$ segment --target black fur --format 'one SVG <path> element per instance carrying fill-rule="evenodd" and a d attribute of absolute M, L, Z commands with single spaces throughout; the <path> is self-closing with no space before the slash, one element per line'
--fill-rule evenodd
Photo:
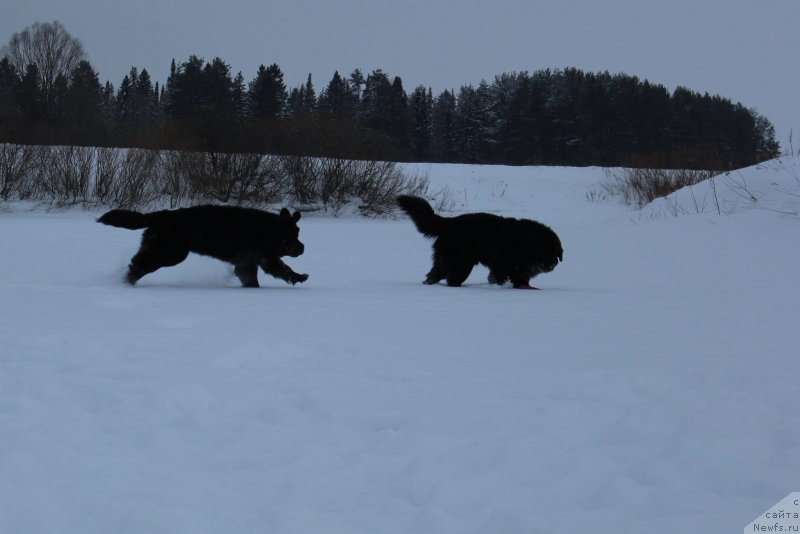
<path fill-rule="evenodd" d="M 101 223 L 128 229 L 145 229 L 139 251 L 131 260 L 127 275 L 127 282 L 133 285 L 142 277 L 160 268 L 179 264 L 192 252 L 216 258 L 234 265 L 234 271 L 244 287 L 258 287 L 257 274 L 259 267 L 272 276 L 293 284 L 306 281 L 309 275 L 296 273 L 279 258 L 286 256 L 296 257 L 304 253 L 304 245 L 298 240 L 299 230 L 296 223 L 302 215 L 297 211 L 292 214 L 284 207 L 279 215 L 251 208 L 207 205 L 180 209 L 143 213 L 119 209 L 109 211 L 96 220 Z"/>
<path fill-rule="evenodd" d="M 437 215 L 428 202 L 421 198 L 410 196 L 401 196 L 397 199 L 399 205 L 410 217 L 420 232 L 427 237 L 436 239 L 433 245 L 433 266 L 426 276 L 424 284 L 435 284 L 444 279 L 451 286 L 459 286 L 466 280 L 474 266 L 480 263 L 488 267 L 490 271 L 488 279 L 490 283 L 501 285 L 509 281 L 516 287 L 526 286 L 532 278 L 541 273 L 552 271 L 563 258 L 563 251 L 561 243 L 555 231 L 534 220 L 508 218 L 486 213 L 471 213 L 450 218 Z"/>

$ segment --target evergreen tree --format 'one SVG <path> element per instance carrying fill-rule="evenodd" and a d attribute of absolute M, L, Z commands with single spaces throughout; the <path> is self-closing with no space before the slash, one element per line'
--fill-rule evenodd
<path fill-rule="evenodd" d="M 393 79 L 391 91 L 390 106 L 387 112 L 388 123 L 386 129 L 389 134 L 399 147 L 407 148 L 409 145 L 409 140 L 410 118 L 408 110 L 408 97 L 403 87 L 401 77 L 397 76 Z"/>
<path fill-rule="evenodd" d="M 367 77 L 361 100 L 361 110 L 359 115 L 366 125 L 373 129 L 389 135 L 398 147 L 408 147 L 408 140 L 409 122 L 407 96 L 403 88 L 401 79 L 396 76 L 391 83 L 387 74 L 379 69 L 374 71 Z"/>
<path fill-rule="evenodd" d="M 58 134 L 65 128 L 67 109 L 68 78 L 63 75 L 58 75 L 55 80 L 50 91 L 50 104 L 48 109 L 47 122 L 50 129 Z M 68 142 L 68 140 L 62 138 L 56 142 Z"/>
<path fill-rule="evenodd" d="M 143 69 L 136 80 L 136 82 L 133 86 L 133 98 L 132 102 L 133 114 L 133 119 L 138 136 L 147 135 L 153 127 L 156 117 L 157 109 L 156 105 L 157 101 L 156 93 L 149 74 L 146 69 Z"/>
<path fill-rule="evenodd" d="M 284 81 L 284 76 L 278 64 L 273 64 L 268 67 L 260 66 L 254 79 L 250 82 L 247 95 L 248 117 L 252 120 L 267 120 L 283 116 L 286 110 L 288 96 Z"/>
<path fill-rule="evenodd" d="M 318 109 L 320 113 L 332 115 L 354 116 L 356 109 L 357 101 L 357 97 L 348 81 L 342 78 L 336 70 L 328 85 L 320 94 L 318 101 Z"/>
<path fill-rule="evenodd" d="M 363 92 L 361 96 L 361 103 L 360 116 L 365 123 L 370 127 L 377 130 L 384 130 L 387 123 L 387 111 L 390 107 L 391 95 L 391 84 L 387 75 L 379 69 L 372 72 L 366 79 Z"/>
<path fill-rule="evenodd" d="M 168 80 L 168 96 L 166 104 L 166 110 L 169 117 L 173 119 L 183 120 L 197 118 L 210 108 L 209 90 L 205 84 L 207 76 L 203 73 L 204 59 L 192 55 L 188 60 L 172 71 Z"/>
<path fill-rule="evenodd" d="M 415 160 L 420 161 L 428 161 L 431 155 L 432 114 L 433 106 L 433 98 L 431 89 L 420 85 L 413 92 L 410 99 L 410 115 L 411 119 L 410 132 L 410 146 Z"/>
<path fill-rule="evenodd" d="M 481 161 L 481 146 L 483 142 L 481 130 L 481 110 L 476 91 L 471 85 L 461 86 L 456 99 L 456 105 L 453 134 L 456 153 L 455 156 L 458 161 L 469 163 L 477 163 Z"/>
<path fill-rule="evenodd" d="M 115 112 L 116 120 L 121 126 L 124 131 L 129 131 L 128 129 L 134 120 L 134 110 L 132 102 L 134 89 L 129 75 L 125 75 L 115 96 Z"/>
<path fill-rule="evenodd" d="M 72 135 L 77 136 L 78 142 L 87 143 L 93 140 L 99 139 L 99 133 L 94 131 L 102 127 L 101 103 L 103 90 L 96 73 L 89 61 L 83 59 L 71 73 L 67 97 L 67 120 L 73 131 Z"/>
<path fill-rule="evenodd" d="M 233 81 L 231 75 L 230 66 L 224 62 L 221 58 L 216 57 L 203 68 L 202 83 L 199 89 L 203 93 L 206 110 L 219 118 L 230 119 L 233 115 L 234 106 L 233 101 Z"/>
<path fill-rule="evenodd" d="M 312 77 L 310 73 L 309 74 L 304 89 L 302 103 L 302 108 L 303 112 L 310 114 L 314 113 L 317 108 L 317 103 L 315 90 L 312 81 Z"/>
<path fill-rule="evenodd" d="M 100 109 L 100 114 L 105 125 L 111 125 L 115 120 L 115 111 L 116 107 L 115 90 L 113 84 L 109 81 L 107 81 L 101 92 Z"/>
<path fill-rule="evenodd" d="M 456 111 L 456 99 L 451 91 L 445 90 L 434 100 L 432 111 L 431 140 L 431 144 L 432 160 L 439 162 L 449 162 L 454 161 L 454 126 Z"/>
<path fill-rule="evenodd" d="M 19 127 L 19 109 L 17 103 L 17 93 L 20 82 L 16 69 L 7 58 L 3 58 L 0 62 L 0 142 L 8 141 L 13 132 Z"/>
<path fill-rule="evenodd" d="M 315 113 L 317 106 L 317 102 L 314 87 L 309 73 L 306 83 L 293 89 L 290 93 L 287 102 L 287 107 L 291 115 L 295 117 L 305 116 Z"/>
<path fill-rule="evenodd" d="M 160 125 L 162 117 L 161 98 L 163 94 L 163 87 L 161 87 L 159 82 L 156 82 L 154 86 L 151 98 L 151 107 L 153 120 L 155 125 Z"/>
<path fill-rule="evenodd" d="M 170 72 L 166 82 L 162 89 L 163 93 L 160 99 L 160 111 L 161 115 L 167 117 L 172 107 L 173 95 L 177 81 L 177 67 L 175 59 L 173 58 L 170 65 Z"/>
<path fill-rule="evenodd" d="M 39 129 L 43 117 L 44 109 L 44 98 L 40 88 L 40 79 L 38 67 L 34 64 L 27 65 L 27 67 L 18 87 L 17 98 L 17 105 L 19 106 L 22 122 L 22 127 L 32 134 Z"/>
<path fill-rule="evenodd" d="M 500 161 L 515 164 L 529 164 L 540 160 L 539 134 L 542 120 L 541 92 L 536 92 L 537 88 L 532 78 L 526 72 L 512 79 L 508 78 L 503 80 L 503 85 L 511 94 L 504 98 L 497 135 L 498 139 L 498 152 Z"/>
<path fill-rule="evenodd" d="M 776 139 L 775 128 L 767 118 L 759 114 L 755 109 L 751 109 L 750 111 L 754 118 L 753 133 L 753 137 L 755 141 L 755 161 L 762 161 L 778 157 L 780 154 L 780 146 Z"/>
<path fill-rule="evenodd" d="M 247 115 L 247 91 L 245 85 L 244 78 L 240 70 L 233 80 L 232 91 L 232 97 L 234 113 L 237 123 L 243 122 Z"/>
<path fill-rule="evenodd" d="M 304 85 L 299 87 L 296 87 L 291 90 L 287 99 L 287 109 L 289 114 L 294 117 L 297 117 L 303 114 L 303 106 L 305 90 Z"/>
<path fill-rule="evenodd" d="M 365 79 L 361 71 L 357 68 L 349 75 L 349 84 L 353 92 L 357 106 L 359 104 L 362 96 L 362 89 L 365 84 Z"/>

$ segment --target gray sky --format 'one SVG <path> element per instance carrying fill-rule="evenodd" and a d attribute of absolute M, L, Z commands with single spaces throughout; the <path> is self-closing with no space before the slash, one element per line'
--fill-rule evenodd
<path fill-rule="evenodd" d="M 250 82 L 260 64 L 277 63 L 283 71 L 288 88 L 299 86 L 310 72 L 318 93 L 337 70 L 344 75 L 359 67 L 365 75 L 377 68 L 401 77 L 407 92 L 420 84 L 432 87 L 435 93 L 488 79 L 504 72 L 570 67 L 591 71 L 623 72 L 664 85 L 671 90 L 680 84 L 696 91 L 719 94 L 758 110 L 775 124 L 779 143 L 787 145 L 790 128 L 795 129 L 795 150 L 800 144 L 800 0 L 677 0 L 653 2 L 646 0 L 394 0 L 284 0 L 280 2 L 238 0 L 4 0 L 0 20 L 0 42 L 7 43 L 12 34 L 34 23 L 59 20 L 74 37 L 80 38 L 102 82 L 110 80 L 116 88 L 131 66 L 148 69 L 154 81 L 165 82 L 172 57 L 181 63 L 193 53 L 207 60 L 220 57 Z"/>

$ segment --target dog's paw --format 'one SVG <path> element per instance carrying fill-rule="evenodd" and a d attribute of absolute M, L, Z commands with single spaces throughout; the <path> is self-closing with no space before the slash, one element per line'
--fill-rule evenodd
<path fill-rule="evenodd" d="M 488 277 L 488 284 L 503 286 L 510 279 L 506 276 L 498 276 L 491 272 Z"/>
<path fill-rule="evenodd" d="M 296 283 L 300 283 L 304 282 L 308 279 L 309 275 L 307 274 L 297 274 L 291 281 L 292 285 L 295 285 Z"/>

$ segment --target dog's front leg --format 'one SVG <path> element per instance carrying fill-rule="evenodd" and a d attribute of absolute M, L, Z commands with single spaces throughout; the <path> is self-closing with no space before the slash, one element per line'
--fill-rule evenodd
<path fill-rule="evenodd" d="M 299 274 L 295 272 L 279 258 L 274 257 L 272 258 L 266 258 L 261 261 L 260 265 L 264 272 L 276 278 L 281 279 L 293 285 L 299 282 L 305 282 L 308 278 L 308 274 Z"/>
<path fill-rule="evenodd" d="M 488 276 L 488 282 L 491 284 L 503 285 L 505 283 L 509 280 L 509 276 L 501 271 L 496 269 L 492 268 Z"/>

